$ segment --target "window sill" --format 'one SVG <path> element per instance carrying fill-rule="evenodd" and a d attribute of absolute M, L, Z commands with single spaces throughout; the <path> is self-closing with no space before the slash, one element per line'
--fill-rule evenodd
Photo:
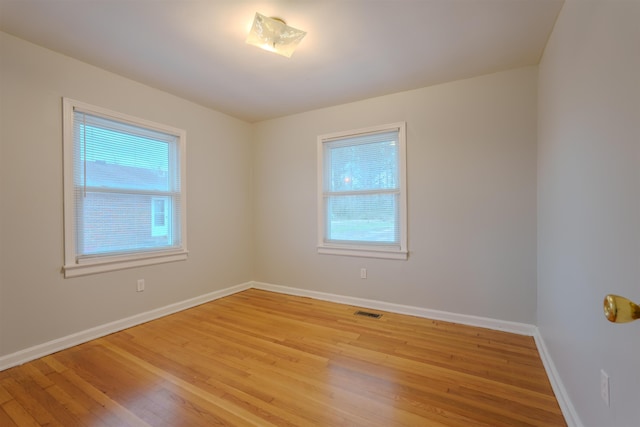
<path fill-rule="evenodd" d="M 408 260 L 408 251 L 385 249 L 362 248 L 356 247 L 339 247 L 319 246 L 317 249 L 319 254 L 340 255 L 347 256 L 362 257 L 386 259 L 401 260 Z"/>
<path fill-rule="evenodd" d="M 93 274 L 124 269 L 178 261 L 183 261 L 187 259 L 188 251 L 181 251 L 179 252 L 168 252 L 153 254 L 143 254 L 124 257 L 123 256 L 115 257 L 102 257 L 98 259 L 85 259 L 78 263 L 66 265 L 63 268 L 65 278 L 68 278 Z"/>

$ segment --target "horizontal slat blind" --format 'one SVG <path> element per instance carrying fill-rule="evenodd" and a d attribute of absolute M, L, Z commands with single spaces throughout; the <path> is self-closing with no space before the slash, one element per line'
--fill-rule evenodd
<path fill-rule="evenodd" d="M 74 110 L 74 169 L 76 246 L 77 258 L 154 251 L 169 250 L 180 247 L 180 185 L 178 136 L 81 111 Z"/>
<path fill-rule="evenodd" d="M 398 153 L 398 131 L 391 131 L 345 137 L 324 142 L 323 147 L 323 192 L 325 219 L 325 242 L 336 243 L 358 243 L 391 245 L 398 246 L 400 241 L 399 208 L 398 199 L 400 192 Z"/>

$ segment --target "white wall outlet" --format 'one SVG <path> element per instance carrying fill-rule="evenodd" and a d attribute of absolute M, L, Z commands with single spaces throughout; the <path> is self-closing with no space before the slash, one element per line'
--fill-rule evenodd
<path fill-rule="evenodd" d="M 361 268 L 360 271 L 360 278 L 362 279 L 366 279 L 367 277 L 367 269 L 365 268 Z"/>
<path fill-rule="evenodd" d="M 603 370 L 601 370 L 600 373 L 600 393 L 603 400 L 607 406 L 610 406 L 610 390 L 609 377 L 607 373 Z"/>
<path fill-rule="evenodd" d="M 143 292 L 145 289 L 145 280 L 143 279 L 138 279 L 137 282 L 137 292 Z"/>

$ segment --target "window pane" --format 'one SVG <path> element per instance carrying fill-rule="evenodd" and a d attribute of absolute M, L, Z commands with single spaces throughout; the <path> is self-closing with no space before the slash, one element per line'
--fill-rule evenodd
<path fill-rule="evenodd" d="M 76 195 L 76 255 L 79 257 L 178 248 L 180 242 L 179 201 L 180 193 L 177 136 L 80 111 L 74 111 L 74 179 Z"/>
<path fill-rule="evenodd" d="M 178 184 L 170 180 L 170 171 L 171 150 L 177 139 L 173 136 L 90 115 L 76 111 L 74 131 L 77 149 L 76 164 L 76 186 L 119 188 L 143 190 L 169 191 Z"/>
<path fill-rule="evenodd" d="M 397 146 L 395 138 L 390 138 L 389 140 L 378 142 L 347 146 L 340 145 L 336 146 L 329 145 L 328 162 L 329 172 L 327 177 L 329 181 L 327 185 L 329 191 L 333 192 L 342 191 L 355 191 L 398 188 L 398 173 Z"/>
<path fill-rule="evenodd" d="M 88 192 L 82 200 L 79 215 L 83 219 L 82 232 L 78 234 L 78 247 L 81 255 L 91 255 L 124 252 L 153 249 L 166 249 L 176 246 L 171 232 L 158 235 L 153 232 L 152 197 L 147 195 Z M 172 228 L 169 223 L 162 227 L 168 231 Z"/>
<path fill-rule="evenodd" d="M 376 194 L 370 195 L 331 196 L 327 198 L 327 241 L 370 242 L 392 244 L 397 244 L 399 240 L 399 235 L 397 219 L 398 211 L 397 202 L 398 198 L 397 194 Z"/>

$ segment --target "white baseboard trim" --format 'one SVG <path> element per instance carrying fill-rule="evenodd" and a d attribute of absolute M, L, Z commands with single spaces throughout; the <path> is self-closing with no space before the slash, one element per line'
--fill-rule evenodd
<path fill-rule="evenodd" d="M 548 377 L 555 395 L 568 427 L 584 427 L 572 403 L 564 386 L 542 336 L 536 326 L 536 330 L 533 336 Z"/>
<path fill-rule="evenodd" d="M 506 321 L 482 317 L 435 310 L 380 301 L 307 290 L 253 281 L 252 287 L 258 289 L 291 295 L 307 297 L 315 299 L 392 312 L 395 313 L 456 323 L 530 336 L 534 335 L 537 328 L 533 325 L 522 323 Z"/>
<path fill-rule="evenodd" d="M 4 356 L 0 357 L 0 371 L 23 364 L 30 361 L 85 342 L 165 316 L 221 298 L 251 288 L 251 282 L 241 284 L 227 288 L 155 309 L 92 328 L 41 344 Z"/>

